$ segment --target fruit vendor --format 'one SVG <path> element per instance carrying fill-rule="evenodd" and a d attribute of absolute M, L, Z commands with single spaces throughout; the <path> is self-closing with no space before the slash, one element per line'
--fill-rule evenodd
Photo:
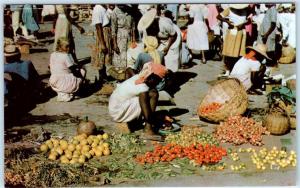
<path fill-rule="evenodd" d="M 267 48 L 265 44 L 258 44 L 252 47 L 247 47 L 246 51 L 246 55 L 240 58 L 236 64 L 235 64 L 231 73 L 230 76 L 236 78 L 240 80 L 244 86 L 246 90 L 255 91 L 259 91 L 257 90 L 262 88 L 264 74 L 266 70 L 266 66 L 261 64 L 265 58 L 266 59 L 271 59 L 267 56 L 266 52 Z"/>
<path fill-rule="evenodd" d="M 152 62 L 147 62 L 149 63 L 144 64 L 142 71 L 138 74 L 133 76 L 122 83 L 116 88 L 110 97 L 109 102 L 109 113 L 115 122 L 121 123 L 128 122 L 138 119 L 142 117 L 145 123 L 144 131 L 146 135 L 154 135 L 154 120 L 153 115 L 155 111 L 158 99 L 158 93 L 156 89 L 157 84 L 166 76 L 167 70 L 163 65 Z"/>

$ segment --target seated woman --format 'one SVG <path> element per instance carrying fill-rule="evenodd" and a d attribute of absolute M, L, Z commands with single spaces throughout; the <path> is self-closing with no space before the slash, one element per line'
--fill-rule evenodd
<path fill-rule="evenodd" d="M 149 62 L 144 65 L 142 70 L 139 74 L 135 75 L 118 85 L 110 97 L 109 102 L 109 113 L 115 122 L 122 123 L 131 122 L 142 117 L 143 117 L 145 124 L 144 130 L 146 135 L 154 135 L 154 119 L 153 115 L 155 111 L 158 98 L 158 93 L 156 89 L 157 84 L 166 76 L 167 70 L 163 65 L 153 62 Z"/>
<path fill-rule="evenodd" d="M 267 47 L 263 44 L 257 44 L 256 46 L 252 47 L 247 47 L 245 56 L 240 58 L 236 64 L 235 64 L 231 73 L 230 72 L 230 77 L 236 78 L 240 80 L 244 86 L 246 90 L 254 91 L 261 88 L 263 84 L 263 80 L 264 74 L 266 70 L 266 66 L 261 64 L 265 58 L 270 59 L 267 55 L 266 53 Z"/>
<path fill-rule="evenodd" d="M 66 102 L 70 101 L 74 98 L 74 93 L 77 91 L 84 80 L 86 72 L 85 70 L 76 65 L 72 57 L 69 53 L 69 43 L 68 39 L 64 38 L 59 38 L 58 41 L 56 51 L 51 54 L 50 59 L 50 67 L 51 75 L 49 81 L 51 88 L 58 93 L 57 101 Z"/>
<path fill-rule="evenodd" d="M 15 45 L 9 44 L 4 47 L 4 54 L 5 58 L 4 69 L 4 86 L 5 102 L 12 103 L 16 103 L 21 102 L 24 107 L 25 103 L 38 98 L 40 93 L 41 85 L 39 76 L 36 70 L 31 61 L 27 61 L 21 60 L 21 54 L 19 50 Z M 28 99 L 25 97 L 29 97 Z M 7 105 L 9 104 L 4 104 Z"/>

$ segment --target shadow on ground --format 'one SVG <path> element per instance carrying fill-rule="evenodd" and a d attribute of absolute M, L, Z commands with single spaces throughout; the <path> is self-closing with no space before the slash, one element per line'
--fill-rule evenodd
<path fill-rule="evenodd" d="M 171 74 L 169 78 L 167 79 L 166 80 L 166 86 L 165 91 L 166 91 L 173 97 L 179 90 L 180 92 L 180 86 L 184 84 L 190 80 L 191 78 L 195 78 L 197 75 L 196 73 L 183 71 L 184 72 L 178 72 Z"/>

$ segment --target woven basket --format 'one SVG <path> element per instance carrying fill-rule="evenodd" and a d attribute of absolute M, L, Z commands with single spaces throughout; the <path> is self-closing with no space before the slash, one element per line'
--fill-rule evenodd
<path fill-rule="evenodd" d="M 243 114 L 246 110 L 248 106 L 248 96 L 244 88 L 238 79 L 232 78 L 229 79 L 219 80 L 211 87 L 206 95 L 201 102 L 198 108 L 198 114 L 200 118 L 203 118 L 212 122 L 219 122 L 224 120 L 233 115 L 238 115 Z M 222 105 L 220 108 L 213 112 L 206 114 L 201 113 L 201 109 L 206 106 L 214 102 L 218 103 Z"/>
<path fill-rule="evenodd" d="M 290 46 L 286 47 L 283 47 L 282 50 L 282 55 L 278 62 L 282 64 L 289 64 L 295 62 L 296 54 L 296 53 L 295 49 Z"/>
<path fill-rule="evenodd" d="M 125 68 L 117 67 L 113 67 L 113 66 L 109 68 L 108 69 L 107 71 L 110 76 L 115 79 L 119 81 L 121 81 L 125 80 L 126 76 L 125 70 L 127 69 Z"/>
<path fill-rule="evenodd" d="M 290 128 L 292 129 L 296 129 L 297 124 L 296 119 L 296 115 L 290 115 Z"/>
<path fill-rule="evenodd" d="M 292 80 L 288 80 L 286 83 L 288 88 L 292 90 L 296 90 L 296 79 L 290 79 Z"/>
<path fill-rule="evenodd" d="M 272 112 L 272 111 L 266 115 L 264 121 L 264 125 L 271 134 L 276 135 L 282 135 L 288 132 L 290 127 L 289 117 L 285 114 L 280 112 Z"/>

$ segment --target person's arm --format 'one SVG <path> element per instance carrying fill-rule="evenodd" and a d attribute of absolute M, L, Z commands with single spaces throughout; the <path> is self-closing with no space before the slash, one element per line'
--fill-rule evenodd
<path fill-rule="evenodd" d="M 168 45 L 166 46 L 164 50 L 163 49 L 165 56 L 167 54 L 169 50 L 172 45 L 176 40 L 177 36 L 177 33 L 175 32 L 176 33 L 172 36 L 173 35 L 169 36 L 168 43 Z"/>
<path fill-rule="evenodd" d="M 205 20 L 206 25 L 208 29 L 208 32 L 211 32 L 213 30 L 209 27 L 209 23 L 207 17 Z"/>
<path fill-rule="evenodd" d="M 271 22 L 271 26 L 266 33 L 262 35 L 263 44 L 264 43 L 266 43 L 269 36 L 274 30 L 276 27 L 276 23 L 275 22 Z"/>
<path fill-rule="evenodd" d="M 234 26 L 232 22 L 227 18 L 225 17 L 229 15 L 230 11 L 230 9 L 228 8 L 224 10 L 222 11 L 224 12 L 219 13 L 217 17 L 217 19 L 221 21 L 222 22 L 226 22 L 228 24 L 228 28 L 230 29 L 234 28 Z"/>
<path fill-rule="evenodd" d="M 266 70 L 266 66 L 265 65 L 261 65 L 258 71 L 251 71 L 251 82 L 253 83 L 260 82 L 264 75 Z"/>
<path fill-rule="evenodd" d="M 77 23 L 72 19 L 74 18 L 71 18 L 71 17 L 68 10 L 67 9 L 66 5 L 64 5 L 65 13 L 66 17 L 70 23 L 76 27 L 80 32 L 81 34 L 85 32 L 84 28 L 82 27 Z"/>
<path fill-rule="evenodd" d="M 113 49 L 118 55 L 120 52 L 120 51 L 117 44 L 117 28 L 118 24 L 117 21 L 117 17 L 115 13 L 113 12 L 111 16 L 111 29 L 112 35 L 113 45 Z"/>
<path fill-rule="evenodd" d="M 100 46 L 101 51 L 104 53 L 108 52 L 107 51 L 107 48 L 104 40 L 103 29 L 102 25 L 103 24 L 99 23 L 95 25 L 96 29 L 97 36 L 99 40 Z"/>

